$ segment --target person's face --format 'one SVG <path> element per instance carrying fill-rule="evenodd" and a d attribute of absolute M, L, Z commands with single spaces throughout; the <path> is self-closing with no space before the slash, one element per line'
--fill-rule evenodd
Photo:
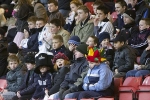
<path fill-rule="evenodd" d="M 89 37 L 86 43 L 89 47 L 92 47 L 97 45 L 94 43 L 94 39 L 90 37 Z"/>
<path fill-rule="evenodd" d="M 104 20 L 107 16 L 107 14 L 104 14 L 104 12 L 100 10 L 97 10 L 96 16 L 99 18 L 99 22 L 100 21 Z"/>
<path fill-rule="evenodd" d="M 17 67 L 19 63 L 16 61 L 10 61 L 9 64 L 10 69 L 13 70 Z"/>
<path fill-rule="evenodd" d="M 0 33 L 0 40 L 4 38 L 3 37 Z"/>
<path fill-rule="evenodd" d="M 88 13 L 85 13 L 83 10 L 79 9 L 77 10 L 78 18 L 79 23 L 81 20 L 81 22 L 87 19 L 88 15 Z"/>
<path fill-rule="evenodd" d="M 54 3 L 50 3 L 49 5 L 48 3 L 48 10 L 49 12 L 53 12 L 57 10 L 58 8 L 58 6 L 55 6 Z"/>
<path fill-rule="evenodd" d="M 125 11 L 126 7 L 124 6 L 123 8 L 119 3 L 115 3 L 115 9 L 118 15 L 119 14 L 123 14 Z"/>
<path fill-rule="evenodd" d="M 150 27 L 149 26 L 148 24 L 147 26 L 145 20 L 140 20 L 139 25 L 139 29 L 140 31 L 145 29 Z"/>
<path fill-rule="evenodd" d="M 116 41 L 118 42 L 114 42 L 114 48 L 117 50 L 124 45 L 124 42 Z"/>
<path fill-rule="evenodd" d="M 98 5 L 93 5 L 93 10 L 95 15 L 97 12 L 96 13 Z"/>
<path fill-rule="evenodd" d="M 76 12 L 78 8 L 75 4 L 71 3 L 73 4 L 70 4 L 71 11 L 72 11 Z"/>
<path fill-rule="evenodd" d="M 29 29 L 32 29 L 36 27 L 36 24 L 32 22 L 28 22 L 28 25 Z"/>
<path fill-rule="evenodd" d="M 132 23 L 132 21 L 128 16 L 124 15 L 123 18 L 124 23 L 125 25 L 128 24 Z"/>
<path fill-rule="evenodd" d="M 74 56 L 75 54 L 75 59 L 82 57 L 84 57 L 84 55 L 78 51 L 76 50 L 75 49 Z"/>
<path fill-rule="evenodd" d="M 136 4 L 138 2 L 136 1 L 138 0 L 126 0 L 129 2 L 126 4 L 131 4 L 133 8 Z"/>
<path fill-rule="evenodd" d="M 50 30 L 52 34 L 56 34 L 60 29 L 60 27 L 55 26 L 55 25 L 50 23 Z"/>
<path fill-rule="evenodd" d="M 24 37 L 27 38 L 29 37 L 29 33 L 25 28 L 24 30 Z"/>
<path fill-rule="evenodd" d="M 40 28 L 44 26 L 46 24 L 42 21 L 36 21 L 36 28 Z"/>
<path fill-rule="evenodd" d="M 47 66 L 42 66 L 39 68 L 41 73 L 44 73 L 48 71 L 48 70 Z"/>
<path fill-rule="evenodd" d="M 53 49 L 57 49 L 63 45 L 64 44 L 57 39 L 53 39 L 52 41 L 52 45 Z"/>
<path fill-rule="evenodd" d="M 56 64 L 58 67 L 59 68 L 63 67 L 65 64 L 65 60 L 63 59 L 57 59 L 56 62 Z"/>
<path fill-rule="evenodd" d="M 27 63 L 25 63 L 28 70 L 31 70 L 35 68 L 35 64 Z"/>
<path fill-rule="evenodd" d="M 107 47 L 109 43 L 109 39 L 104 39 L 101 43 L 102 47 Z"/>
<path fill-rule="evenodd" d="M 91 69 L 95 66 L 100 64 L 99 63 L 93 62 L 88 61 L 89 65 L 90 70 Z"/>

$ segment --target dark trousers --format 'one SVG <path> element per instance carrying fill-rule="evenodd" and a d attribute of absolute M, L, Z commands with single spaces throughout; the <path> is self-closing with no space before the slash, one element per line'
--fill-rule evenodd
<path fill-rule="evenodd" d="M 30 100 L 32 97 L 32 95 L 24 95 L 26 96 L 22 96 L 19 98 L 16 96 L 13 97 L 12 100 Z"/>

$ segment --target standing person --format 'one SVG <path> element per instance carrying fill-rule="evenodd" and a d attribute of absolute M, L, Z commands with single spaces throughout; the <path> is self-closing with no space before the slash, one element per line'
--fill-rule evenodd
<path fill-rule="evenodd" d="M 81 42 L 86 42 L 88 38 L 88 37 L 93 35 L 94 24 L 93 23 L 88 20 L 90 20 L 89 11 L 89 9 L 85 6 L 83 5 L 79 7 L 77 11 L 78 15 L 78 18 L 79 24 L 76 25 L 73 30 L 71 34 L 71 36 L 78 36 L 80 38 Z"/>
<path fill-rule="evenodd" d="M 23 39 L 24 36 L 23 31 L 24 27 L 28 27 L 27 19 L 32 15 L 33 15 L 33 8 L 31 4 L 30 0 L 18 0 L 18 8 L 19 6 L 18 10 L 15 15 L 17 19 L 16 25 L 17 27 L 17 33 L 13 41 L 14 42 L 16 43 L 19 48 L 19 46 L 20 44 L 22 39 Z"/>
<path fill-rule="evenodd" d="M 5 100 L 11 100 L 14 95 L 15 97 L 17 90 L 18 92 L 19 87 L 21 86 L 23 77 L 22 66 L 20 63 L 20 62 L 17 56 L 15 55 L 10 55 L 7 60 L 8 62 L 8 69 L 11 70 L 7 73 L 6 77 L 7 83 L 7 88 L 2 92 L 2 96 L 4 99 Z"/>

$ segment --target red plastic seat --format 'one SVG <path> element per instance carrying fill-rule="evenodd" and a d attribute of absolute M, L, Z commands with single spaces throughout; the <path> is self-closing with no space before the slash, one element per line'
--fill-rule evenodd
<path fill-rule="evenodd" d="M 91 14 L 94 14 L 93 7 L 93 3 L 95 2 L 87 2 L 83 5 L 87 6 L 90 11 Z"/>
<path fill-rule="evenodd" d="M 139 86 L 139 91 L 138 89 L 136 93 L 138 96 L 138 100 L 150 100 L 150 76 L 149 76 L 145 78 L 141 86 Z"/>
<path fill-rule="evenodd" d="M 0 79 L 0 92 L 4 90 L 2 89 L 5 89 L 7 86 L 7 81 L 4 79 Z"/>
<path fill-rule="evenodd" d="M 97 100 L 114 100 L 114 98 L 100 98 Z"/>
<path fill-rule="evenodd" d="M 128 79 L 127 77 L 123 83 L 123 86 L 120 86 L 119 89 L 119 100 L 133 100 L 134 97 L 135 99 L 135 92 L 140 88 L 137 86 L 141 85 L 142 81 L 142 77 L 128 77 Z"/>

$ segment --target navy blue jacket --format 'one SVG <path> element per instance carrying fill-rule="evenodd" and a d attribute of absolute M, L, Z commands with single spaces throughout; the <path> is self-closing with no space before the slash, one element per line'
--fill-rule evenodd
<path fill-rule="evenodd" d="M 37 83 L 38 77 L 39 77 L 36 73 L 35 74 L 33 70 L 29 71 L 27 71 L 26 75 L 25 73 L 24 81 L 20 88 L 19 87 L 20 94 L 21 96 L 28 95 L 32 95 L 34 92 L 36 88 L 35 87 Z"/>

